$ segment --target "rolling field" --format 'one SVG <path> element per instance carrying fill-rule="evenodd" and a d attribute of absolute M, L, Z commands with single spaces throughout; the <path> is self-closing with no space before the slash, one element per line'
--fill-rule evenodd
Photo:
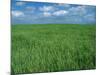
<path fill-rule="evenodd" d="M 47 24 L 49 25 L 43 24 L 45 25 L 12 25 L 12 44 L 12 48 L 11 53 L 12 51 L 11 60 L 12 58 L 12 63 L 11 63 L 14 73 L 18 74 L 21 73 L 29 73 L 46 72 L 63 71 L 76 70 L 95 69 L 96 67 L 96 62 L 95 64 L 96 56 L 96 26 L 94 25 L 79 25 L 57 24 Z"/>

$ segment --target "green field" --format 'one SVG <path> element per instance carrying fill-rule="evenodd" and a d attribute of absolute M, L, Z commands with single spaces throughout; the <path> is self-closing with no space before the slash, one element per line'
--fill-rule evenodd
<path fill-rule="evenodd" d="M 96 25 L 81 25 L 61 24 L 42 24 L 38 25 L 12 25 L 12 46 L 11 54 L 12 52 L 11 59 L 12 59 L 11 63 L 14 73 L 18 74 L 21 73 L 29 73 L 46 72 L 63 71 L 76 70 L 95 69 L 96 67 L 96 61 L 95 63 L 96 57 Z"/>

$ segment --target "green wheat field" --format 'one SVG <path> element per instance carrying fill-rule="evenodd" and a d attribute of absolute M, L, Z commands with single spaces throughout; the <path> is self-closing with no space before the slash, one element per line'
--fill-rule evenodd
<path fill-rule="evenodd" d="M 27 73 L 48 72 L 64 71 L 83 70 L 95 69 L 96 67 L 96 25 L 86 25 L 68 24 L 35 24 L 31 25 L 12 25 L 11 36 L 12 48 L 11 53 L 11 65 L 15 74 Z"/>

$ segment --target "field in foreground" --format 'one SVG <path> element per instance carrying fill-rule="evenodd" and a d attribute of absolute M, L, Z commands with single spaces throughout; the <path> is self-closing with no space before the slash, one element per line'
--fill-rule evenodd
<path fill-rule="evenodd" d="M 49 25 L 12 25 L 12 57 L 11 55 L 12 63 L 11 63 L 14 73 L 18 74 L 19 73 L 28 73 L 45 72 L 64 71 L 75 70 L 76 70 L 95 69 L 96 67 L 96 62 L 95 64 L 96 56 L 96 26 L 94 25 L 71 25 L 51 24 L 53 25 L 47 24 Z"/>

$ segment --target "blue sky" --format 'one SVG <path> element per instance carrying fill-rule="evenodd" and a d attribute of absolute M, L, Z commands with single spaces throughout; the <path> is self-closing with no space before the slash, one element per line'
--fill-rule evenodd
<path fill-rule="evenodd" d="M 27 2 L 17 1 L 17 2 L 14 0 L 12 0 L 11 15 L 12 13 L 12 24 L 95 24 L 96 22 L 96 8 L 95 6 L 81 5 L 65 4 L 50 3 L 36 2 Z"/>

